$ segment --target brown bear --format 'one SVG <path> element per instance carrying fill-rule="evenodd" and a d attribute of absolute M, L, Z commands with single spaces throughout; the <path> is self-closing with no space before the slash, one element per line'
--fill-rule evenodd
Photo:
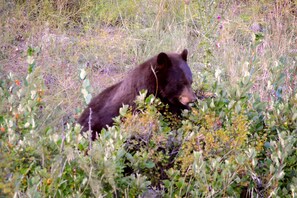
<path fill-rule="evenodd" d="M 181 54 L 177 53 L 161 53 L 151 58 L 138 66 L 127 75 L 128 76 L 118 83 L 109 87 L 93 98 L 78 120 L 78 123 L 83 127 L 82 131 L 87 131 L 91 125 L 92 135 L 92 139 L 96 140 L 96 133 L 100 133 L 102 128 L 113 124 L 113 117 L 119 116 L 119 110 L 123 104 L 127 104 L 133 106 L 134 100 L 141 90 L 147 90 L 148 95 L 153 94 L 161 100 L 164 104 L 168 104 L 170 112 L 177 114 L 180 114 L 183 109 L 189 109 L 189 103 L 195 101 L 196 97 L 191 87 L 192 81 L 192 74 L 187 62 L 188 51 L 184 49 Z"/>

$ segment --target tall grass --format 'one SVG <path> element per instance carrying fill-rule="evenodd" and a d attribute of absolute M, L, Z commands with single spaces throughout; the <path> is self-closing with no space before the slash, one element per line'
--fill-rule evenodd
<path fill-rule="evenodd" d="M 20 1 L 1 0 L 0 5 L 0 94 L 1 98 L 0 113 L 1 152 L 0 195 L 23 197 L 52 196 L 96 196 L 121 196 L 128 197 L 152 194 L 162 196 L 237 196 L 247 194 L 255 196 L 296 196 L 296 150 L 297 88 L 296 1 L 248 0 L 244 1 L 206 0 L 197 1 L 167 0 L 109 0 L 105 1 L 85 0 L 40 0 Z M 180 51 L 186 47 L 189 51 L 189 64 L 194 75 L 193 89 L 215 94 L 216 98 L 207 98 L 196 102 L 191 112 L 184 112 L 183 119 L 158 113 L 162 105 L 151 96 L 140 95 L 138 102 L 142 114 L 134 114 L 125 107 L 121 110 L 121 116 L 117 118 L 115 126 L 104 131 L 90 149 L 88 140 L 79 135 L 79 126 L 75 125 L 75 120 L 85 106 L 85 100 L 89 93 L 94 95 L 121 79 L 129 69 L 162 51 Z M 83 79 L 79 76 L 83 70 L 86 74 Z M 138 131 L 150 131 L 149 136 Z"/>

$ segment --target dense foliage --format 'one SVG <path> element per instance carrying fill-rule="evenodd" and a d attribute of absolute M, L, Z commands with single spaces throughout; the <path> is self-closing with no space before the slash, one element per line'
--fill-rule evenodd
<path fill-rule="evenodd" d="M 4 0 L 0 4 L 1 23 L 0 76 L 0 197 L 167 197 L 297 197 L 297 124 L 296 27 L 296 2 L 290 1 L 230 1 L 129 0 L 117 1 L 69 0 L 53 1 L 49 0 L 9 1 Z M 194 75 L 193 86 L 199 98 L 192 106 L 191 110 L 185 110 L 180 118 L 169 113 L 159 99 L 142 91 L 136 99 L 137 108 L 134 112 L 129 106 L 123 105 L 114 125 L 101 132 L 96 141 L 90 141 L 88 133 L 80 134 L 80 126 L 74 121 L 93 95 L 114 82 L 110 78 L 118 80 L 123 72 L 157 52 L 188 47 L 190 52 L 189 63 Z"/>
<path fill-rule="evenodd" d="M 155 194 L 167 197 L 184 196 L 200 197 L 207 196 L 231 196 L 258 195 L 264 197 L 275 195 L 290 197 L 296 195 L 297 177 L 296 173 L 297 157 L 296 143 L 297 95 L 295 94 L 286 101 L 278 97 L 273 108 L 268 110 L 268 103 L 260 102 L 257 95 L 244 91 L 251 83 L 248 78 L 244 78 L 233 91 L 224 90 L 216 80 L 214 84 L 202 83 L 208 86 L 215 92 L 216 96 L 197 101 L 190 111 L 185 111 L 180 119 L 166 111 L 166 106 L 151 95 L 147 97 L 144 90 L 136 100 L 138 111 L 133 113 L 127 105 L 120 108 L 120 116 L 115 119 L 115 125 L 103 131 L 95 142 L 90 141 L 86 133 L 84 138 L 80 133 L 80 126 L 72 122 L 64 123 L 63 130 L 56 131 L 53 126 L 42 127 L 42 116 L 46 111 L 46 104 L 42 101 L 44 88 L 32 54 L 33 49 L 28 49 L 28 76 L 20 80 L 11 75 L 1 81 L 1 100 L 2 106 L 0 119 L 1 129 L 1 193 L 7 195 L 43 197 L 44 196 L 83 196 L 132 197 L 138 195 Z M 86 75 L 80 75 L 85 81 Z"/>

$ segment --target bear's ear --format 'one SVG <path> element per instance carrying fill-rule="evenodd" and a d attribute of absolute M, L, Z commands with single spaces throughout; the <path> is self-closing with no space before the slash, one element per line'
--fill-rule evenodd
<path fill-rule="evenodd" d="M 159 65 L 166 66 L 170 66 L 170 60 L 167 54 L 163 52 L 161 52 L 157 57 L 157 64 Z"/>
<path fill-rule="evenodd" d="M 187 61 L 188 50 L 186 49 L 184 49 L 181 54 L 182 59 L 186 61 Z"/>

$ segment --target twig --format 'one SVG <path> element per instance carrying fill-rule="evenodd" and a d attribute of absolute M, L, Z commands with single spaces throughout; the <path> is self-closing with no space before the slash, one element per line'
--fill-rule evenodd
<path fill-rule="evenodd" d="M 155 77 L 156 83 L 155 97 L 157 97 L 158 89 L 158 78 L 156 74 L 155 70 L 151 64 L 151 69 Z"/>
<path fill-rule="evenodd" d="M 89 114 L 89 119 L 88 123 L 89 127 L 88 134 L 89 132 L 89 148 L 87 149 L 91 150 L 92 146 L 92 134 L 93 136 L 92 132 L 93 134 L 91 127 L 92 114 L 92 110 L 93 109 L 89 108 L 90 113 Z"/>

